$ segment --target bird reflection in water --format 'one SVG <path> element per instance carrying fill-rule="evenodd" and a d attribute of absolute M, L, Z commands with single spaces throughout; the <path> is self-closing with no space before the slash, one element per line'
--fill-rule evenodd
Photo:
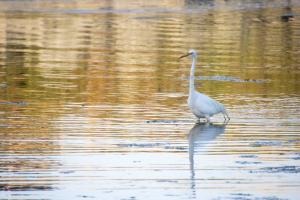
<path fill-rule="evenodd" d="M 191 187 L 193 195 L 192 194 L 193 198 L 196 198 L 196 185 L 195 178 L 194 159 L 194 155 L 198 148 L 199 150 L 202 148 L 208 143 L 215 140 L 218 136 L 224 133 L 225 131 L 226 124 L 222 124 L 202 123 L 196 123 L 192 129 L 190 131 L 188 136 L 189 144 L 189 159 L 190 163 L 191 179 Z"/>

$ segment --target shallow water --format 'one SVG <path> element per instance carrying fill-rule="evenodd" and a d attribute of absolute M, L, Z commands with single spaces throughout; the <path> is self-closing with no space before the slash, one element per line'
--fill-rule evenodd
<path fill-rule="evenodd" d="M 237 199 L 241 200 L 256 199 L 298 199 L 300 192 L 300 59 L 300 3 L 295 1 L 103 1 L 0 1 L 0 199 L 209 199 Z M 212 124 L 195 124 L 196 120 L 186 105 L 190 59 L 178 61 L 178 57 L 192 47 L 200 52 L 196 73 L 198 90 L 220 101 L 226 106 L 231 118 L 229 124 L 223 124 L 222 116 L 212 117 Z M 296 15 L 288 21 L 282 20 L 281 16 L 291 12 Z"/>

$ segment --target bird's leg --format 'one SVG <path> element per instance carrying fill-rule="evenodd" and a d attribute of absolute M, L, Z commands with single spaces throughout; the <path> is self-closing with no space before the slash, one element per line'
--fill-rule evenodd
<path fill-rule="evenodd" d="M 227 111 L 223 112 L 223 116 L 225 121 L 229 121 L 230 119 L 230 118 L 227 112 L 225 112 Z"/>
<path fill-rule="evenodd" d="M 225 114 L 223 112 L 224 121 L 224 123 L 227 119 Z"/>
<path fill-rule="evenodd" d="M 210 117 L 209 116 L 205 116 L 206 120 L 206 123 L 210 123 Z"/>
<path fill-rule="evenodd" d="M 223 114 L 224 120 L 223 124 L 227 125 L 230 119 L 230 118 L 227 113 L 228 112 L 224 112 Z"/>
<path fill-rule="evenodd" d="M 229 122 L 230 118 L 229 116 L 227 112 L 226 115 L 227 119 Z"/>

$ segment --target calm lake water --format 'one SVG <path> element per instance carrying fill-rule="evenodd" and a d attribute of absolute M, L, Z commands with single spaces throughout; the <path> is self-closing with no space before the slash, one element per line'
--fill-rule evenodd
<path fill-rule="evenodd" d="M 134 200 L 161 199 L 165 200 L 200 199 L 268 200 L 299 199 L 300 189 L 300 2 L 296 0 L 275 0 L 271 1 L 249 0 L 208 0 L 204 1 L 188 0 L 145 1 L 121 0 L 111 1 L 89 0 L 85 1 L 69 0 L 20 0 L 8 1 L 0 0 L 0 199 L 107 199 Z M 189 69 L 191 62 L 190 57 L 179 61 L 178 57 L 191 48 L 196 49 L 200 52 L 196 74 L 198 90 L 220 101 L 227 107 L 231 120 L 226 126 L 221 115 L 213 117 L 211 124 L 195 124 L 196 120 L 187 107 Z M 294 17 L 287 19 L 281 17 L 292 13 Z"/>

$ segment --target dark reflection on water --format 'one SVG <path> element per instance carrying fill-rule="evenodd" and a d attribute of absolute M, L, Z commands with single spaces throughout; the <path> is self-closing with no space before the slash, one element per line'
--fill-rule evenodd
<path fill-rule="evenodd" d="M 297 0 L 247 1 L 130 1 L 38 1 L 0 1 L 0 199 L 72 199 L 91 198 L 112 199 L 186 199 L 200 197 L 206 199 L 298 199 L 299 172 L 300 88 L 299 84 L 300 26 L 299 18 L 300 4 Z M 198 90 L 225 104 L 233 120 L 226 127 L 211 125 L 202 125 L 194 127 L 187 143 L 187 133 L 196 121 L 186 105 L 190 60 L 178 61 L 178 57 L 191 48 L 197 49 L 200 54 L 196 71 Z M 212 118 L 214 124 L 222 121 L 222 115 Z"/>

